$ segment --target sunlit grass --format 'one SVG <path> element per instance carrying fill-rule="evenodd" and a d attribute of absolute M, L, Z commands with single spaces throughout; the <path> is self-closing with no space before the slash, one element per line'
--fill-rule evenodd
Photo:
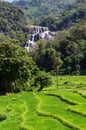
<path fill-rule="evenodd" d="M 27 94 L 29 93 L 24 93 L 21 97 L 26 103 L 28 110 L 26 113 L 25 118 L 24 127 L 25 125 L 28 129 L 30 126 L 30 130 L 53 130 L 51 129 L 56 130 L 57 130 L 58 127 L 60 130 L 70 130 L 64 126 L 58 121 L 55 120 L 55 119 L 47 117 L 41 116 L 38 115 L 37 112 L 39 102 L 38 101 L 35 96 L 31 93 Z"/>
<path fill-rule="evenodd" d="M 53 83 L 50 87 L 46 88 L 43 89 L 46 90 L 54 90 L 58 89 L 56 90 L 61 89 L 80 89 L 81 90 L 86 88 L 86 76 L 72 76 L 74 75 L 70 76 L 66 75 L 68 76 L 61 76 L 57 75 L 59 76 L 52 76 L 52 79 Z"/>
<path fill-rule="evenodd" d="M 8 94 L 5 96 L 0 96 L 0 119 L 1 117 L 0 126 L 0 130 L 86 130 L 86 90 L 85 86 L 86 84 L 85 80 L 86 76 L 61 76 L 58 77 L 58 84 L 57 81 L 57 77 L 55 76 L 53 77 L 52 78 L 53 84 L 48 88 L 49 87 L 45 88 L 42 92 L 22 92 L 18 94 Z"/>
<path fill-rule="evenodd" d="M 47 96 L 39 95 L 38 97 L 41 102 L 40 110 L 45 112 L 51 115 L 57 116 L 61 116 L 62 118 L 67 119 L 65 120 L 73 125 L 75 125 L 75 126 L 84 130 L 86 127 L 86 123 L 85 125 L 86 119 L 83 115 L 82 117 L 81 114 L 78 114 L 68 110 L 68 109 L 70 105 L 62 101 L 56 97 L 52 96 Z M 79 95 L 76 95 L 77 99 L 78 97 L 77 96 Z M 86 104 L 86 99 L 85 102 Z"/>

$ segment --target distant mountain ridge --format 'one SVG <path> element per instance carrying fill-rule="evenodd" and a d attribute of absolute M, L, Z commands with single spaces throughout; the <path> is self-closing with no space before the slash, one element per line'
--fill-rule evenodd
<path fill-rule="evenodd" d="M 35 1 L 29 0 L 14 0 L 13 3 L 14 4 L 18 5 L 19 6 L 23 7 L 23 8 L 25 11 L 26 15 L 29 20 L 29 23 L 37 25 L 46 26 L 50 28 L 51 30 L 55 30 L 55 31 L 59 29 L 62 29 L 70 27 L 70 26 L 83 21 L 85 22 L 86 20 L 86 0 L 64 0 L 66 1 L 62 0 L 33 0 Z"/>
<path fill-rule="evenodd" d="M 14 0 L 13 3 L 17 5 L 21 6 L 25 9 L 27 17 L 29 17 L 30 20 L 34 23 L 39 23 L 45 16 L 50 15 L 60 15 L 61 12 L 70 5 L 75 3 L 77 0 L 64 0 L 66 1 L 62 0 L 32 0 L 34 1 L 30 0 Z"/>
<path fill-rule="evenodd" d="M 75 4 L 73 4 L 69 5 L 66 9 L 65 7 L 65 10 L 60 13 L 60 16 L 52 15 L 50 15 L 44 18 L 41 23 L 41 26 L 46 26 L 50 28 L 52 30 L 60 30 L 65 28 L 69 28 L 74 25 L 78 24 L 82 24 L 82 26 L 85 22 L 86 24 L 86 1 L 84 0 L 77 0 Z"/>

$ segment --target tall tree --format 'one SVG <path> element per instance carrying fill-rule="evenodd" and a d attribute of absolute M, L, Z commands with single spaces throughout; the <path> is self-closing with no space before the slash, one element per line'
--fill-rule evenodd
<path fill-rule="evenodd" d="M 5 91 L 10 92 L 15 90 L 18 89 L 18 90 L 23 89 L 29 89 L 27 88 L 30 87 L 30 84 L 34 74 L 36 73 L 37 69 L 37 67 L 30 56 L 28 55 L 27 51 L 20 47 L 10 43 L 0 43 L 0 91 Z M 25 83 L 27 83 L 28 81 L 29 86 Z M 21 88 L 18 88 L 19 87 Z"/>

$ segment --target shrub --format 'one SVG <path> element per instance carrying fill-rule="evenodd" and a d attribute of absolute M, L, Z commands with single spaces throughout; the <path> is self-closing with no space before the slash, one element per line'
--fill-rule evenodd
<path fill-rule="evenodd" d="M 0 122 L 7 119 L 7 116 L 4 114 L 0 114 Z"/>
<path fill-rule="evenodd" d="M 43 89 L 44 87 L 48 87 L 52 82 L 51 78 L 49 74 L 45 72 L 42 72 L 38 73 L 38 74 L 35 79 L 35 83 L 34 83 L 36 87 L 39 87 L 38 90 L 39 91 Z"/>

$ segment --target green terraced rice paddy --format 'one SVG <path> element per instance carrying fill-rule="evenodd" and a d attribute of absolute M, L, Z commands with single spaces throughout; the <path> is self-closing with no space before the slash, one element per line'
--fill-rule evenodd
<path fill-rule="evenodd" d="M 45 88 L 44 90 L 52 90 L 53 87 L 53 90 L 58 89 L 66 89 L 64 88 L 69 89 L 76 89 L 74 88 L 82 90 L 82 88 L 86 88 L 86 76 L 60 76 L 56 77 L 58 76 L 53 76 L 52 78 L 53 82 L 53 86 L 52 84 L 49 88 Z M 57 85 L 58 84 L 58 88 Z M 58 80 L 58 83 L 57 82 Z"/>
<path fill-rule="evenodd" d="M 80 88 L 74 87 L 69 88 L 66 86 L 63 87 L 64 82 L 69 78 L 64 76 L 60 77 L 59 85 L 59 89 L 56 88 L 56 76 L 53 80 L 53 83 L 51 87 L 50 85 L 50 88 L 43 89 L 45 90 L 41 92 L 24 92 L 17 94 L 9 94 L 5 96 L 0 96 L 0 130 L 86 130 L 86 91 L 85 86 Z M 84 76 L 83 75 L 84 78 L 78 77 L 78 83 L 76 84 L 85 84 L 85 79 L 86 77 Z M 72 76 L 71 78 L 72 82 L 75 82 L 76 77 L 72 79 Z M 83 78 L 83 83 L 82 81 Z"/>

